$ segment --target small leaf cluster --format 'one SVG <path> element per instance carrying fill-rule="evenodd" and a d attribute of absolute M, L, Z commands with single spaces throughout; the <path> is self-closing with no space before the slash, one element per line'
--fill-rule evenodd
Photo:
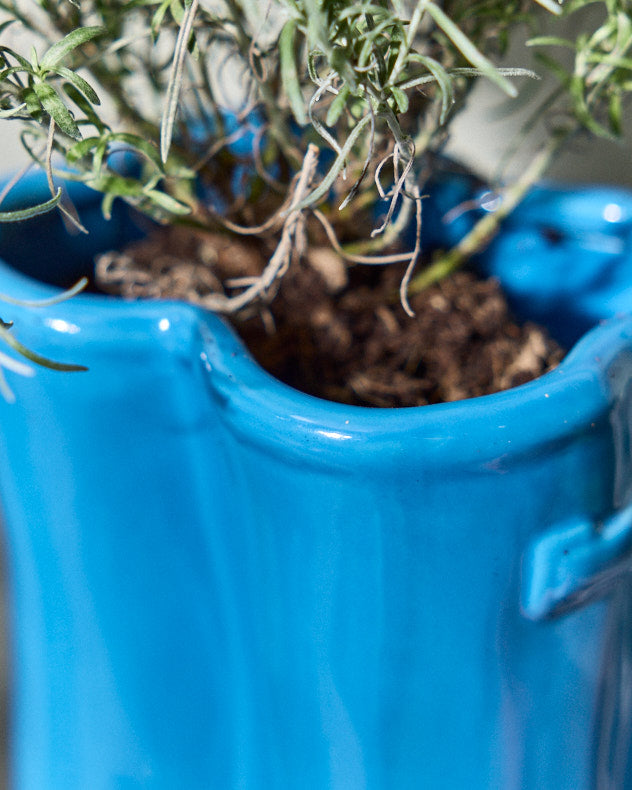
<path fill-rule="evenodd" d="M 298 166 L 312 131 L 337 154 L 330 182 L 348 167 L 358 175 L 376 153 L 387 154 L 389 139 L 404 162 L 442 144 L 445 121 L 461 104 L 474 76 L 488 77 L 511 95 L 516 87 L 476 44 L 500 41 L 512 24 L 518 23 L 533 0 L 518 5 L 513 20 L 505 16 L 506 3 L 490 0 L 476 4 L 488 23 L 483 30 L 466 3 L 395 3 L 382 0 L 272 0 L 268 9 L 252 0 L 224 0 L 211 4 L 190 0 L 96 0 L 88 4 L 42 1 L 47 24 L 4 0 L 0 5 L 10 17 L 4 24 L 25 27 L 48 45 L 38 58 L 35 46 L 27 57 L 7 46 L 0 49 L 6 67 L 0 74 L 0 110 L 7 119 L 26 121 L 27 131 L 22 137 L 33 158 L 51 170 L 50 155 L 61 155 L 78 179 L 103 192 L 106 216 L 115 198 L 128 200 L 159 219 L 199 212 L 191 179 L 196 175 L 216 180 L 218 167 L 206 167 L 205 151 L 221 149 L 222 171 L 241 164 L 221 142 L 224 136 L 221 101 L 216 98 L 218 74 L 226 60 L 238 60 L 246 90 L 244 109 L 260 108 L 268 134 L 261 157 L 268 162 L 279 160 L 287 180 Z M 112 154 L 123 149 L 133 152 L 141 164 L 140 173 L 120 172 L 110 166 Z M 116 110 L 118 121 L 99 112 L 102 93 Z M 191 122 L 204 132 L 191 149 Z"/>
<path fill-rule="evenodd" d="M 410 135 L 401 120 L 412 108 L 421 122 L 432 125 L 427 144 L 442 130 L 450 112 L 464 94 L 463 81 L 477 75 L 487 77 L 512 97 L 517 91 L 501 69 L 497 68 L 440 5 L 430 0 L 414 5 L 409 17 L 395 14 L 391 3 L 362 0 L 351 3 L 338 0 L 319 2 L 312 0 L 293 0 L 287 4 L 290 15 L 279 36 L 279 53 L 282 84 L 297 122 L 303 126 L 308 120 L 322 137 L 335 148 L 334 136 L 326 129 L 337 125 L 342 116 L 346 114 L 350 126 L 370 114 L 375 135 L 375 121 L 382 120 L 388 128 L 402 157 L 409 158 L 413 152 Z M 324 119 L 317 118 L 316 105 L 324 98 L 329 98 L 330 102 Z M 304 81 L 305 63 L 309 77 L 316 88 L 310 93 Z M 411 109 L 411 100 L 424 95 L 423 110 L 417 100 Z"/>
<path fill-rule="evenodd" d="M 92 26 L 73 31 L 47 49 L 40 59 L 34 47 L 28 59 L 8 46 L 0 45 L 0 55 L 5 66 L 0 73 L 0 118 L 33 120 L 41 124 L 45 118 L 57 126 L 63 134 L 72 139 L 81 139 L 81 133 L 71 111 L 66 104 L 68 98 L 75 100 L 79 106 L 85 103 L 99 104 L 99 99 L 93 87 L 83 78 L 65 65 L 68 58 L 79 47 L 103 33 L 101 28 Z M 3 212 L 0 216 L 3 221 L 18 221 L 51 209 L 58 204 L 61 194 L 58 189 L 49 200 L 40 205 L 14 212 Z M 62 98 L 61 90 L 66 91 L 66 101 Z M 1 26 L 5 30 L 10 21 Z"/>
<path fill-rule="evenodd" d="M 559 87 L 549 99 L 549 105 L 555 108 L 559 133 L 573 131 L 578 127 L 600 137 L 620 137 L 623 132 L 624 106 L 632 91 L 632 4 L 627 0 L 604 0 L 603 15 L 599 23 L 587 32 L 582 31 L 575 40 L 554 35 L 534 37 L 527 44 L 537 49 L 537 58 L 544 68 L 552 72 L 559 82 Z M 565 7 L 566 15 L 593 10 L 594 3 L 584 0 L 574 0 Z M 551 53 L 562 50 L 571 54 L 570 66 Z"/>
<path fill-rule="evenodd" d="M 12 26 L 32 32 L 34 44 L 26 55 L 7 45 L 0 46 L 0 119 L 26 124 L 23 140 L 34 160 L 46 167 L 51 177 L 51 199 L 33 210 L 34 214 L 61 204 L 52 176 L 54 154 L 70 165 L 73 177 L 104 193 L 104 214 L 119 197 L 160 219 L 205 215 L 193 182 L 197 179 L 225 187 L 244 163 L 227 140 L 219 85 L 231 69 L 245 89 L 238 116 L 263 118 L 250 194 L 253 198 L 266 194 L 263 184 L 287 189 L 309 141 L 334 151 L 334 160 L 307 203 L 322 201 L 338 183 L 338 177 L 350 171 L 355 179 L 346 192 L 352 197 L 375 187 L 365 174 L 381 170 L 388 156 L 394 164 L 392 183 L 405 195 L 430 157 L 444 146 L 449 122 L 461 109 L 477 77 L 488 79 L 510 96 L 516 95 L 520 77 L 534 75 L 523 69 L 498 69 L 493 60 L 506 49 L 513 29 L 528 23 L 537 34 L 541 10 L 534 0 L 307 0 L 101 0 L 41 0 L 36 14 L 14 0 L 0 0 L 7 19 L 0 23 L 0 36 Z M 598 134 L 619 134 L 629 88 L 630 0 L 538 0 L 550 12 L 571 15 L 590 5 L 603 6 L 603 22 L 571 42 L 553 34 L 530 39 L 543 66 L 557 74 L 560 90 L 544 103 L 558 127 L 562 117 L 569 134 L 578 126 Z M 574 51 L 574 65 L 570 70 L 550 54 L 555 47 Z M 134 154 L 135 168 L 113 166 L 121 150 Z M 115 112 L 102 112 L 100 95 Z"/>
<path fill-rule="evenodd" d="M 93 39 L 104 31 L 99 27 L 85 27 L 72 32 L 49 48 L 40 59 L 33 47 L 29 60 L 8 46 L 0 46 L 0 51 L 6 67 L 0 72 L 0 79 L 3 89 L 0 117 L 6 118 L 23 114 L 40 120 L 45 113 L 55 121 L 61 130 L 70 137 L 77 139 L 81 137 L 78 126 L 63 100 L 54 82 L 58 81 L 74 88 L 86 100 L 94 104 L 100 104 L 98 96 L 90 84 L 82 77 L 64 65 L 69 55 L 78 47 Z M 6 29 L 8 22 L 2 26 Z M 9 65 L 13 61 L 14 65 Z"/>
<path fill-rule="evenodd" d="M 170 174 L 157 153 L 156 145 L 138 131 L 115 131 L 99 113 L 101 102 L 95 84 L 101 93 L 103 78 L 111 64 L 106 64 L 101 49 L 103 45 L 116 48 L 118 42 L 111 42 L 111 33 L 104 24 L 75 27 L 54 43 L 39 56 L 34 45 L 27 58 L 10 46 L 0 46 L 0 56 L 5 66 L 0 73 L 0 118 L 23 122 L 22 141 L 33 160 L 50 172 L 51 199 L 39 205 L 17 211 L 0 213 L 0 221 L 20 221 L 61 205 L 61 189 L 53 185 L 53 154 L 66 165 L 65 178 L 83 182 L 104 194 L 103 209 L 107 217 L 116 198 L 124 198 L 158 218 L 186 213 L 190 208 L 159 187 Z M 112 156 L 125 150 L 134 152 L 136 165 L 133 171 L 111 166 Z M 190 179 L 193 175 L 181 167 L 175 169 L 180 179 Z M 128 68 L 123 63 L 117 75 L 120 79 Z M 79 68 L 91 75 L 89 80 L 79 73 Z M 128 97 L 123 91 L 118 98 L 125 103 Z M 5 28 L 14 20 L 5 22 Z"/>

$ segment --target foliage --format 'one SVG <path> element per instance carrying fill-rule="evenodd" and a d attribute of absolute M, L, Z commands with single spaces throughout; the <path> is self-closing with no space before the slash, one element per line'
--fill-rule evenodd
<path fill-rule="evenodd" d="M 624 107 L 632 85 L 630 0 L 538 0 L 420 0 L 94 0 L 0 0 L 5 16 L 0 32 L 27 34 L 31 48 L 26 54 L 6 45 L 0 46 L 0 118 L 17 126 L 32 160 L 47 170 L 52 198 L 19 214 L 0 213 L 0 221 L 18 220 L 56 207 L 81 229 L 56 182 L 58 164 L 70 169 L 65 175 L 102 192 L 105 216 L 116 198 L 124 199 L 156 219 L 239 232 L 268 232 L 275 227 L 281 238 L 277 273 L 282 271 L 305 228 L 296 218 L 314 215 L 338 251 L 353 262 L 378 263 L 404 259 L 410 262 L 400 295 L 406 307 L 409 287 L 420 288 L 448 271 L 485 243 L 567 140 L 582 131 L 611 138 L 623 134 Z M 423 183 L 446 142 L 450 120 L 461 110 L 476 79 L 487 79 L 512 98 L 525 78 L 536 78 L 532 71 L 493 65 L 506 53 L 513 31 L 527 25 L 539 67 L 553 72 L 557 86 L 538 106 L 533 118 L 546 117 L 550 134 L 519 181 L 502 186 L 498 211 L 485 217 L 461 243 L 412 279 L 419 251 Z M 335 232 L 349 205 L 360 212 L 379 196 L 389 201 L 386 219 L 363 243 L 340 244 Z M 555 17 L 584 14 L 589 6 L 600 10 L 598 23 L 572 41 L 555 34 Z M 380 256 L 414 215 L 417 222 L 417 242 L 412 253 Z M 242 287 L 236 299 L 218 300 L 217 310 L 233 310 L 244 303 Z M 308 153 L 312 160 L 309 177 L 297 192 L 297 172 L 305 176 Z M 254 290 L 259 300 L 272 288 L 267 285 Z M 270 206 L 274 219 L 265 221 Z"/>

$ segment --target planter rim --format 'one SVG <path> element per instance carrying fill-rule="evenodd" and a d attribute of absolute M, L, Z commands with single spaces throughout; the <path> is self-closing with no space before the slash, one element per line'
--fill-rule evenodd
<path fill-rule="evenodd" d="M 308 436 L 317 437 L 319 445 L 347 452 L 354 443 L 359 447 L 359 456 L 368 440 L 378 454 L 390 447 L 393 453 L 411 452 L 420 457 L 453 458 L 455 463 L 485 462 L 509 454 L 513 457 L 541 450 L 546 445 L 566 442 L 579 433 L 594 430 L 601 421 L 610 419 L 611 409 L 619 394 L 611 372 L 612 364 L 629 349 L 632 338 L 632 318 L 613 319 L 595 328 L 580 340 L 557 368 L 533 381 L 506 391 L 450 403 L 401 408 L 371 408 L 334 403 L 299 392 L 270 376 L 252 359 L 231 330 L 221 323 L 221 329 L 206 317 L 202 331 L 216 339 L 206 343 L 204 359 L 214 395 L 225 404 L 224 412 L 246 441 L 254 441 L 249 426 L 256 421 L 262 428 L 256 434 L 256 441 L 286 446 L 292 439 L 302 445 Z"/>
<path fill-rule="evenodd" d="M 261 427 L 256 438 L 247 441 L 304 445 L 306 438 L 321 450 L 348 451 L 351 445 L 364 445 L 368 437 L 398 450 L 417 445 L 420 453 L 457 453 L 456 446 L 467 444 L 475 455 L 496 453 L 511 446 L 511 453 L 528 452 L 544 443 L 562 441 L 606 418 L 616 396 L 608 371 L 614 360 L 632 345 L 632 316 L 621 316 L 602 323 L 582 337 L 556 369 L 531 382 L 506 391 L 447 404 L 389 409 L 342 405 L 306 395 L 274 379 L 255 363 L 233 331 L 218 317 L 201 308 L 178 302 L 160 301 L 133 302 L 95 294 L 80 294 L 68 302 L 32 312 L 19 307 L 3 306 L 3 318 L 15 319 L 18 338 L 22 327 L 37 324 L 40 331 L 30 333 L 28 340 L 41 354 L 69 357 L 97 370 L 102 359 L 125 353 L 152 355 L 152 347 L 168 350 L 200 361 L 207 388 L 204 394 L 190 394 L 195 399 L 212 397 L 221 407 L 221 414 L 245 437 L 254 421 Z M 28 277 L 0 262 L 1 290 L 17 298 L 35 299 L 50 296 L 56 289 Z M 27 176 L 8 197 L 8 207 L 47 188 L 40 173 Z M 70 197 L 79 204 L 99 204 L 101 195 L 80 184 L 69 183 Z M 598 187 L 594 192 L 609 195 L 626 194 L 620 190 Z M 65 323 L 81 330 L 73 334 L 63 329 Z M 550 191 L 564 191 L 560 185 Z"/>
<path fill-rule="evenodd" d="M 225 421 L 246 441 L 299 449 L 311 442 L 317 454 L 347 454 L 355 445 L 360 455 L 368 441 L 394 453 L 405 451 L 421 457 L 457 454 L 461 461 L 527 453 L 552 442 L 563 442 L 607 418 L 617 394 L 608 371 L 616 359 L 632 346 L 632 317 L 621 317 L 602 323 L 582 338 L 556 369 L 531 382 L 503 392 L 450 403 L 404 408 L 372 408 L 333 403 L 298 391 L 272 377 L 253 360 L 239 338 L 223 319 L 201 308 L 180 302 L 156 301 L 131 302 L 101 295 L 81 294 L 71 300 L 43 310 L 32 311 L 6 306 L 3 317 L 15 320 L 19 338 L 21 329 L 29 326 L 29 341 L 39 352 L 80 362 L 92 370 L 80 376 L 108 376 L 104 366 L 122 356 L 149 360 L 157 354 L 176 356 L 180 371 L 198 369 L 186 386 L 192 409 L 210 398 Z M 0 263 L 2 289 L 20 297 L 38 298 L 51 293 L 51 287 L 35 283 Z M 38 369 L 37 376 L 66 376 Z M 32 385 L 33 379 L 26 380 L 20 390 Z"/>

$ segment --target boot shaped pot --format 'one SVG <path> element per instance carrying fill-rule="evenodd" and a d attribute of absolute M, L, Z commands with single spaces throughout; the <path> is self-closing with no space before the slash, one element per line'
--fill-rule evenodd
<path fill-rule="evenodd" d="M 568 191 L 542 188 L 534 193 L 480 263 L 504 277 L 518 310 L 546 320 L 564 341 L 578 341 L 558 370 L 512 391 L 463 402 L 413 409 L 366 409 L 332 404 L 295 392 L 264 374 L 221 320 L 189 305 L 161 302 L 130 303 L 90 293 L 45 309 L 2 308 L 18 339 L 50 357 L 86 364 L 90 372 L 70 375 L 41 370 L 30 380 L 8 374 L 18 401 L 0 404 L 0 498 L 6 538 L 11 624 L 12 710 L 12 782 L 18 790 L 93 790 L 137 787 L 196 790 L 580 790 L 631 787 L 632 535 L 630 422 L 632 415 L 632 317 L 611 317 L 632 305 L 632 197 L 610 190 Z M 68 236 L 55 215 L 1 229 L 0 291 L 32 300 L 56 292 L 42 280 L 67 285 L 89 266 L 93 251 L 115 245 L 132 231 L 123 213 L 106 225 L 98 220 L 99 198 L 78 190 L 74 197 L 91 236 Z M 31 201 L 45 185 L 33 180 L 23 186 Z M 582 337 L 585 330 L 607 316 L 612 318 Z"/>

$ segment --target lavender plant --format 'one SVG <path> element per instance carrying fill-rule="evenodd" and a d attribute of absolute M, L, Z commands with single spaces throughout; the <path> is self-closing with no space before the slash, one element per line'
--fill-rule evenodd
<path fill-rule="evenodd" d="M 17 212 L 0 212 L 0 221 L 17 221 L 51 210 L 61 211 L 80 233 L 86 231 L 67 200 L 60 179 L 80 181 L 103 194 L 103 213 L 108 217 L 115 199 L 122 199 L 158 221 L 235 234 L 277 234 L 278 245 L 262 275 L 254 281 L 232 282 L 205 299 L 208 308 L 229 313 L 271 298 L 291 259 L 309 243 L 311 217 L 344 260 L 364 264 L 408 262 L 399 297 L 408 311 L 408 294 L 446 275 L 486 243 L 565 144 L 581 133 L 615 138 L 623 133 L 624 107 L 632 88 L 632 25 L 628 0 L 444 0 L 268 0 L 0 0 L 0 35 L 29 39 L 28 51 L 0 44 L 0 117 L 18 131 L 33 164 L 47 171 L 51 199 Z M 554 73 L 556 87 L 538 104 L 533 118 L 546 119 L 549 134 L 517 180 L 496 186 L 498 210 L 487 214 L 452 250 L 442 251 L 423 269 L 418 265 L 423 223 L 423 187 L 448 139 L 450 123 L 464 106 L 476 80 L 485 79 L 513 98 L 524 80 L 539 76 L 529 69 L 498 67 L 515 29 L 526 26 L 541 69 Z M 386 217 L 365 240 L 341 244 L 337 229 L 345 218 L 380 199 L 388 200 Z M 583 13 L 588 6 L 599 7 L 599 22 L 572 41 L 555 34 L 555 19 Z M 413 250 L 391 253 L 392 242 L 413 222 L 417 230 Z M 120 151 L 127 151 L 136 166 L 120 168 Z M 42 362 L 14 342 L 16 350 Z M 3 326 L 2 339 L 13 337 Z"/>

